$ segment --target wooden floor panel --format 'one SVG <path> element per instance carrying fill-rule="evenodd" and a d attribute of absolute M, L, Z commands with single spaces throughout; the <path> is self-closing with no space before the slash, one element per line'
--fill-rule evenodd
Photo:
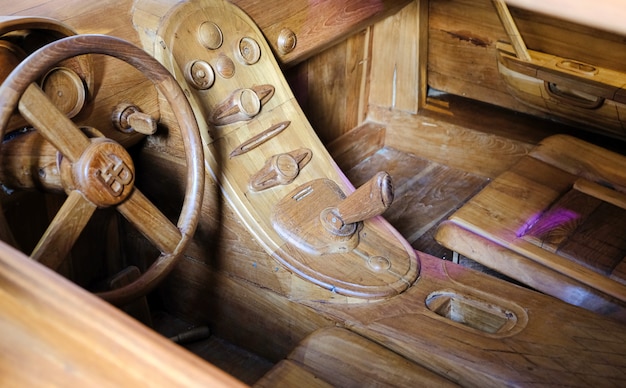
<path fill-rule="evenodd" d="M 208 336 L 187 341 L 183 341 L 180 345 L 243 382 L 249 385 L 253 384 L 265 375 L 274 365 L 274 363 L 258 355 L 214 335 Z M 166 312 L 157 311 L 152 314 L 153 325 L 153 329 L 168 338 L 172 338 L 193 328 L 194 326 Z"/>

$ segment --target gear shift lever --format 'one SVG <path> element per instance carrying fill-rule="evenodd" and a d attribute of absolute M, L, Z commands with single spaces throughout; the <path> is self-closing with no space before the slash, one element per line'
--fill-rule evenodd
<path fill-rule="evenodd" d="M 347 197 L 335 183 L 327 179 L 317 179 L 297 188 L 277 204 L 273 212 L 272 223 L 276 231 L 286 240 L 303 250 L 312 254 L 321 255 L 329 253 L 349 252 L 358 245 L 361 222 L 381 214 L 390 206 L 394 196 L 391 178 L 387 172 L 380 172 Z"/>
<path fill-rule="evenodd" d="M 391 205 L 394 196 L 392 183 L 390 175 L 385 172 L 380 172 L 346 198 L 335 207 L 327 208 L 321 212 L 320 218 L 325 228 L 332 233 L 341 236 L 349 235 L 355 232 L 357 223 L 366 219 L 374 217 L 381 214 Z"/>

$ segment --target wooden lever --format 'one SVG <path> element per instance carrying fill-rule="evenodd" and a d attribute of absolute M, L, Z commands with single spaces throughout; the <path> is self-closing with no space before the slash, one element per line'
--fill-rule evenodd
<path fill-rule="evenodd" d="M 151 116 L 141 111 L 137 106 L 128 104 L 119 104 L 114 110 L 112 117 L 113 125 L 119 130 L 126 133 L 134 131 L 147 135 L 151 135 L 155 133 L 157 129 L 157 121 Z"/>
<path fill-rule="evenodd" d="M 390 175 L 385 172 L 380 172 L 346 198 L 335 207 L 324 210 L 320 216 L 325 227 L 330 231 L 336 234 L 342 235 L 349 230 L 355 229 L 348 226 L 381 214 L 391 205 L 394 195 L 392 181 Z"/>

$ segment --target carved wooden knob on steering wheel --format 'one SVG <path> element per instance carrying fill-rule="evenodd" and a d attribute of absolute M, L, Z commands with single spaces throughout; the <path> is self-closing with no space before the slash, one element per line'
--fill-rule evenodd
<path fill-rule="evenodd" d="M 114 207 L 157 248 L 161 251 L 161 255 L 138 279 L 124 287 L 99 294 L 102 298 L 116 304 L 123 304 L 147 293 L 170 272 L 188 244 L 197 226 L 203 196 L 204 178 L 203 151 L 199 132 L 193 112 L 177 82 L 164 67 L 141 49 L 120 39 L 102 35 L 76 35 L 53 42 L 32 54 L 15 69 L 0 87 L 0 138 L 3 134 L 10 117 L 17 107 L 22 116 L 48 141 L 61 153 L 64 165 L 63 183 L 68 197 L 30 256 L 54 269 L 64 260 L 96 208 Z M 176 226 L 134 186 L 135 170 L 131 157 L 121 145 L 108 138 L 88 138 L 74 123 L 58 110 L 41 89 L 34 82 L 50 68 L 61 61 L 79 55 L 93 53 L 115 57 L 133 66 L 144 74 L 169 103 L 181 129 L 187 164 L 185 198 Z"/>

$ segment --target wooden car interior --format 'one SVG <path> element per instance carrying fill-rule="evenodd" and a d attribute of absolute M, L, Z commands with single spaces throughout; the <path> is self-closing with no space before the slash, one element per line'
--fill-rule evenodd
<path fill-rule="evenodd" d="M 623 386 L 626 382 L 626 89 L 625 8 L 611 0 L 599 2 L 596 15 L 577 5 L 562 14 L 548 3 L 528 0 L 351 0 L 339 2 L 228 0 L 36 0 L 0 5 L 0 185 L 0 329 L 0 383 L 12 386 L 378 386 Z"/>

